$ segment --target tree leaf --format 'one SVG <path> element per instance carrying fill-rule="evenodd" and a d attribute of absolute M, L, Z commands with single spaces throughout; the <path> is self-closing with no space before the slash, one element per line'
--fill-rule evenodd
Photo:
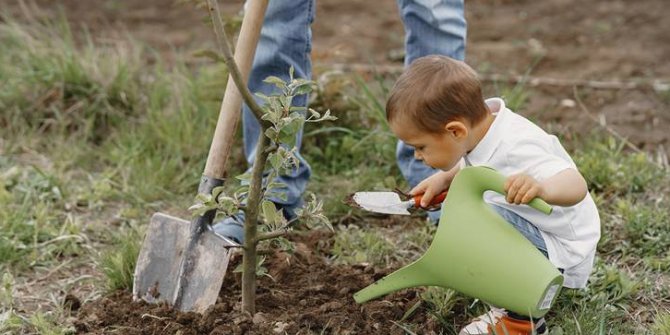
<path fill-rule="evenodd" d="M 283 158 L 279 153 L 275 152 L 274 153 L 270 153 L 270 154 L 267 159 L 275 170 L 279 170 L 282 167 L 283 163 Z"/>
<path fill-rule="evenodd" d="M 285 82 L 281 78 L 274 76 L 268 76 L 267 78 L 263 80 L 266 83 L 272 84 L 281 89 L 285 88 L 286 86 Z"/>
<path fill-rule="evenodd" d="M 250 182 L 251 178 L 251 172 L 249 171 L 235 177 L 237 179 L 243 182 Z"/>
<path fill-rule="evenodd" d="M 273 202 L 272 202 L 268 200 L 263 200 L 262 203 L 262 211 L 267 223 L 274 226 L 278 220 L 277 213 L 277 209 Z"/>

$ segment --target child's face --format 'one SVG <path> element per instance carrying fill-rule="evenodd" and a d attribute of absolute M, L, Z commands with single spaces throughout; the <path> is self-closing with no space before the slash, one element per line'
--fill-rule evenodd
<path fill-rule="evenodd" d="M 427 165 L 433 168 L 444 170 L 449 170 L 455 166 L 467 152 L 464 139 L 467 134 L 467 128 L 459 129 L 455 131 L 445 125 L 445 133 L 430 133 L 419 130 L 417 127 L 409 122 L 402 122 L 398 121 L 390 123 L 391 129 L 398 138 L 415 149 L 415 158 L 422 161 Z M 464 129 L 465 135 L 459 131 Z M 459 122 L 460 125 L 464 125 Z"/>

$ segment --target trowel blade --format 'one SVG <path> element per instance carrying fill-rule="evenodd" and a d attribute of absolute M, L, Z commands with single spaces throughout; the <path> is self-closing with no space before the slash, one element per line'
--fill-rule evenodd
<path fill-rule="evenodd" d="M 410 213 L 407 209 L 407 203 L 402 201 L 397 193 L 393 192 L 356 192 L 353 196 L 353 200 L 362 208 L 366 210 L 378 213 L 400 215 L 410 215 Z"/>

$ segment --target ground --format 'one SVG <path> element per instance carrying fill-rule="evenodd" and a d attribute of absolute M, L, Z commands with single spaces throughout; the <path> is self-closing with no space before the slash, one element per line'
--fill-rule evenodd
<path fill-rule="evenodd" d="M 633 6 L 624 1 L 593 1 L 563 0 L 545 1 L 503 0 L 493 1 L 475 0 L 466 2 L 466 17 L 468 25 L 466 61 L 485 75 L 518 76 L 530 71 L 530 76 L 539 79 L 528 81 L 527 86 L 533 87 L 525 113 L 542 120 L 553 121 L 577 133 L 587 132 L 599 123 L 640 147 L 652 151 L 670 152 L 667 129 L 670 119 L 667 108 L 670 65 L 666 60 L 670 55 L 670 22 L 666 18 L 670 10 L 664 0 L 644 0 Z M 123 32 L 160 50 L 167 51 L 174 49 L 189 50 L 213 43 L 214 37 L 210 27 L 205 24 L 207 13 L 192 4 L 198 1 L 112 0 L 97 2 L 69 0 L 37 0 L 43 11 L 51 12 L 60 7 L 77 29 L 87 27 L 93 36 L 116 35 Z M 313 61 L 318 72 L 332 64 L 352 64 L 399 65 L 397 53 L 402 50 L 404 38 L 403 28 L 395 1 L 335 0 L 317 0 L 316 20 L 313 26 Z M 222 2 L 224 12 L 230 17 L 241 10 L 242 1 Z M 8 5 L 9 13 L 19 13 L 19 6 Z M 622 88 L 593 89 L 601 86 Z M 626 84 L 637 87 L 632 90 Z"/>
<path fill-rule="evenodd" d="M 480 72 L 489 92 L 498 92 L 498 85 L 521 82 L 528 94 L 522 113 L 535 120 L 560 128 L 561 133 L 585 134 L 596 128 L 630 141 L 630 147 L 666 157 L 670 150 L 670 112 L 670 64 L 666 61 L 670 55 L 670 9 L 665 0 L 641 0 L 632 5 L 623 1 L 529 0 L 466 1 L 468 32 L 466 61 Z M 329 260 L 329 234 L 319 232 L 300 237 L 295 256 L 275 251 L 269 253 L 269 277 L 262 277 L 258 302 L 259 315 L 249 319 L 238 311 L 239 277 L 227 275 L 218 304 L 204 316 L 177 313 L 164 307 L 131 302 L 128 292 L 120 292 L 99 299 L 95 296 L 71 296 L 68 300 L 76 314 L 75 326 L 79 333 L 101 334 L 112 329 L 128 334 L 177 333 L 190 334 L 265 333 L 273 332 L 304 333 L 326 329 L 332 334 L 349 333 L 365 334 L 403 333 L 401 326 L 387 321 L 400 319 L 408 309 L 419 301 L 415 292 L 406 292 L 364 305 L 354 304 L 351 294 L 392 270 L 371 267 L 334 265 Z M 213 45 L 214 38 L 203 10 L 192 5 L 194 1 L 122 0 L 90 1 L 64 0 L 37 0 L 33 2 L 13 2 L 0 5 L 2 14 L 21 16 L 24 7 L 37 6 L 36 15 L 55 15 L 60 7 L 80 37 L 84 27 L 99 41 L 126 34 L 156 49 L 169 60 L 174 51 L 187 51 Z M 317 0 L 316 20 L 313 26 L 314 44 L 312 56 L 317 76 L 338 67 L 367 73 L 374 70 L 396 74 L 402 67 L 403 28 L 395 1 L 335 0 Z M 425 319 L 425 314 L 416 313 L 408 316 L 408 320 L 417 324 L 426 323 L 425 334 L 439 328 Z M 241 9 L 242 2 L 235 0 L 222 4 L 227 15 L 232 16 Z M 76 277 L 85 279 L 92 270 L 82 267 Z M 53 280 L 47 276 L 34 279 L 33 283 Z M 455 325 L 465 320 L 453 320 Z"/>

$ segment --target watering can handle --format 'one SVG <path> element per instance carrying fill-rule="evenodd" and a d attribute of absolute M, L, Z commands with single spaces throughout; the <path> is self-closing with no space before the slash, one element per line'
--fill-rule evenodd
<path fill-rule="evenodd" d="M 504 185 L 505 177 L 494 169 L 489 167 L 481 166 L 476 167 L 466 167 L 458 173 L 462 174 L 463 172 L 476 174 L 475 178 L 479 180 L 479 185 L 482 189 L 482 193 L 488 190 L 494 191 L 505 196 Z M 552 211 L 552 207 L 538 196 L 530 201 L 527 205 L 545 214 L 549 215 Z"/>

